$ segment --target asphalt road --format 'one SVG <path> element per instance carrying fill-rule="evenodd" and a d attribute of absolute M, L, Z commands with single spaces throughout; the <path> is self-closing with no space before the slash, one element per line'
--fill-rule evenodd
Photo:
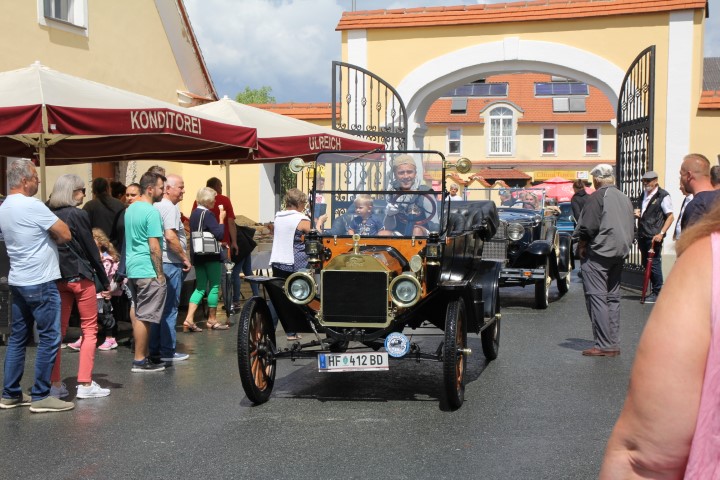
<path fill-rule="evenodd" d="M 99 478 L 168 479 L 214 478 L 433 479 L 441 478 L 554 479 L 596 479 L 606 442 L 621 407 L 638 338 L 652 306 L 640 306 L 637 294 L 624 291 L 621 312 L 622 355 L 615 358 L 585 358 L 579 352 L 591 345 L 591 331 L 579 282 L 574 277 L 570 292 L 560 299 L 553 285 L 550 307 L 544 311 L 533 310 L 533 288 L 501 290 L 502 314 L 501 342 L 499 359 L 486 364 L 477 335 L 469 335 L 471 355 L 465 404 L 455 412 L 447 411 L 441 403 L 441 364 L 409 361 L 393 363 L 389 372 L 318 373 L 313 361 L 280 362 L 274 393 L 269 403 L 254 408 L 245 397 L 238 376 L 236 353 L 237 325 L 230 330 L 178 335 L 180 350 L 191 354 L 191 359 L 157 374 L 131 374 L 131 353 L 127 347 L 97 354 L 94 379 L 113 392 L 108 398 L 78 401 L 74 411 L 49 414 L 31 414 L 26 408 L 0 411 L 0 477 L 5 478 Z M 74 393 L 77 355 L 63 349 L 63 373 L 68 387 Z M 413 339 L 433 351 L 442 339 L 440 330 L 418 329 Z M 29 387 L 32 380 L 32 357 L 28 359 L 23 387 Z"/>

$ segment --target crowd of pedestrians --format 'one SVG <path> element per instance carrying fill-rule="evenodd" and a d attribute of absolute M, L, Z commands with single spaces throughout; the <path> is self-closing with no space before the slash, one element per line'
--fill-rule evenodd
<path fill-rule="evenodd" d="M 247 238 L 243 238 L 243 257 L 239 256 L 233 210 L 229 199 L 221 194 L 222 182 L 212 177 L 199 192 L 187 227 L 178 205 L 185 193 L 184 179 L 155 165 L 138 182 L 128 185 L 99 178 L 92 182 L 92 199 L 79 208 L 86 196 L 86 185 L 78 175 L 67 174 L 59 176 L 46 205 L 34 197 L 40 181 L 34 164 L 28 160 L 15 160 L 9 163 L 7 175 L 9 194 L 0 207 L 0 227 L 10 260 L 9 282 L 12 296 L 12 322 L 5 359 L 1 409 L 29 406 L 34 413 L 66 411 L 74 408 L 74 403 L 64 400 L 71 395 L 62 379 L 61 342 L 65 336 L 74 306 L 78 313 L 82 335 L 66 347 L 79 352 L 76 398 L 86 399 L 108 396 L 112 392 L 92 379 L 96 350 L 107 351 L 117 348 L 117 322 L 130 319 L 132 326 L 133 359 L 130 371 L 140 373 L 164 371 L 166 365 L 189 359 L 189 354 L 177 351 L 176 329 L 181 290 L 186 273 L 195 266 L 197 281 L 185 325 L 187 331 L 202 331 L 193 321 L 197 306 L 205 296 L 211 308 L 206 328 L 213 330 L 228 330 L 228 323 L 219 323 L 216 313 L 223 256 L 198 256 L 189 248 L 186 230 L 190 228 L 212 231 L 229 249 L 240 265 L 236 272 L 249 273 L 251 247 Z M 34 382 L 28 394 L 22 391 L 20 383 L 23 376 L 26 346 L 33 333 L 35 327 L 38 337 Z M 114 316 L 105 328 L 99 328 L 98 316 L 105 317 Z M 225 298 L 226 302 L 239 301 L 239 284 L 238 298 Z"/>
<path fill-rule="evenodd" d="M 643 264 L 647 261 L 649 251 L 654 250 L 656 261 L 651 263 L 652 303 L 656 302 L 639 343 L 625 403 L 608 443 L 600 475 L 601 479 L 632 478 L 717 478 L 720 446 L 720 417 L 717 413 L 720 396 L 720 203 L 720 191 L 714 188 L 710 161 L 701 154 L 689 154 L 683 160 L 680 170 L 680 188 L 685 197 L 678 215 L 675 230 L 677 260 L 664 287 L 660 263 L 663 242 L 675 219 L 669 193 L 658 186 L 658 173 L 649 170 L 643 174 L 644 193 L 633 202 L 616 187 L 613 168 L 605 164 L 598 165 L 591 172 L 596 191 L 584 201 L 574 235 L 577 241 L 586 303 L 592 326 L 594 346 L 581 352 L 587 357 L 614 357 L 620 354 L 620 276 L 624 259 L 636 241 L 642 254 Z"/>

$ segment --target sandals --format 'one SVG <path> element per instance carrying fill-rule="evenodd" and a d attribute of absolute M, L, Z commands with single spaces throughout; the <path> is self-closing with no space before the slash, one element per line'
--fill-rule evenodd
<path fill-rule="evenodd" d="M 194 323 L 190 323 L 186 321 L 183 324 L 183 332 L 187 333 L 192 332 L 202 332 L 202 329 L 199 327 Z"/>
<path fill-rule="evenodd" d="M 298 334 L 294 334 L 296 335 L 288 336 L 287 335 L 287 340 L 289 341 L 298 340 L 302 339 L 302 336 Z"/>
<path fill-rule="evenodd" d="M 215 323 L 211 323 L 207 322 L 206 327 L 210 330 L 226 330 L 230 329 L 230 326 L 216 322 Z"/>

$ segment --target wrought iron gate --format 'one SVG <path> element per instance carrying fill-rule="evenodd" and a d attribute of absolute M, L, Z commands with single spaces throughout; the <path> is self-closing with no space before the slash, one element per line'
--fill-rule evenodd
<path fill-rule="evenodd" d="M 617 185 L 633 202 L 635 208 L 640 208 L 639 202 L 643 191 L 641 177 L 648 170 L 653 170 L 654 112 L 655 50 L 654 44 L 642 51 L 633 62 L 627 72 L 623 81 L 618 101 L 617 116 L 618 114 L 616 156 Z M 642 287 L 644 267 L 641 263 L 641 256 L 636 244 L 632 249 L 629 257 L 626 262 L 623 274 L 623 285 L 638 288 Z"/>
<path fill-rule="evenodd" d="M 401 150 L 407 148 L 407 120 L 406 107 L 395 89 L 381 78 L 369 71 L 357 66 L 337 61 L 332 61 L 332 128 L 341 131 L 380 143 L 384 143 L 386 150 Z"/>

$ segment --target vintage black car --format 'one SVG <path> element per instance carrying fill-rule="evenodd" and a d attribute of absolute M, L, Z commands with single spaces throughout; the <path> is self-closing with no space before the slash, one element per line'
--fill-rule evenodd
<path fill-rule="evenodd" d="M 548 308 L 550 284 L 555 280 L 560 294 L 565 294 L 569 289 L 573 266 L 571 232 L 558 230 L 557 222 L 562 210 L 555 206 L 550 207 L 545 205 L 544 190 L 529 188 L 502 189 L 474 189 L 465 193 L 471 198 L 484 198 L 491 199 L 497 203 L 500 224 L 493 238 L 485 244 L 484 258 L 502 262 L 503 266 L 500 276 L 500 286 L 534 286 L 535 308 L 542 309 Z"/>
<path fill-rule="evenodd" d="M 250 277 L 263 286 L 285 331 L 306 334 L 303 339 L 281 347 L 276 340 L 276 327 L 266 297 L 252 297 L 241 311 L 238 339 L 238 358 L 241 381 L 248 399 L 257 404 L 268 401 L 273 388 L 277 359 L 314 358 L 319 372 L 347 372 L 367 370 L 389 370 L 400 360 L 429 360 L 443 363 L 443 390 L 448 408 L 459 408 L 464 400 L 466 366 L 469 354 L 467 332 L 479 334 L 485 359 L 492 360 L 498 355 L 501 319 L 498 288 L 501 263 L 483 258 L 484 244 L 495 235 L 499 220 L 494 202 L 476 202 L 461 211 L 451 208 L 443 193 L 446 169 L 455 168 L 465 173 L 470 163 L 449 164 L 439 152 L 419 151 L 409 152 L 323 152 L 302 172 L 312 178 L 324 177 L 324 190 L 312 190 L 310 199 L 321 198 L 326 207 L 310 206 L 309 212 L 326 212 L 322 218 L 312 218 L 312 225 L 323 224 L 305 236 L 305 251 L 309 257 L 307 267 L 286 278 Z M 405 333 L 426 324 L 444 330 L 437 347 L 426 352 Z M 359 214 L 368 201 L 372 203 L 371 213 Z M 295 170 L 302 169 L 302 161 L 290 163 Z"/>

